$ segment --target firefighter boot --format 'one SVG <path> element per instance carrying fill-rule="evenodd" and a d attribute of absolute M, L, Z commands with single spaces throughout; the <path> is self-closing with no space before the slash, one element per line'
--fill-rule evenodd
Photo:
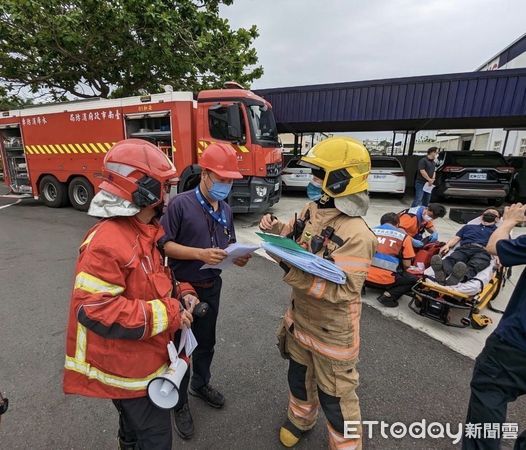
<path fill-rule="evenodd" d="M 175 429 L 178 434 L 181 438 L 186 440 L 191 438 L 194 433 L 194 429 L 193 420 L 190 411 L 188 403 L 186 403 L 178 410 L 174 411 L 174 423 Z"/>
<path fill-rule="evenodd" d="M 289 420 L 287 420 L 280 429 L 280 441 L 283 446 L 290 448 L 297 445 L 304 433 L 305 432 L 299 429 Z"/>

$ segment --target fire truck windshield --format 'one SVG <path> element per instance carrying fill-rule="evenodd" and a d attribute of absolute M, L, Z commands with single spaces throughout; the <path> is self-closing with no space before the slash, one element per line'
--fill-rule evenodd
<path fill-rule="evenodd" d="M 256 142 L 264 146 L 279 146 L 277 129 L 276 124 L 272 110 L 265 105 L 253 105 L 248 106 L 247 110 L 253 133 Z"/>

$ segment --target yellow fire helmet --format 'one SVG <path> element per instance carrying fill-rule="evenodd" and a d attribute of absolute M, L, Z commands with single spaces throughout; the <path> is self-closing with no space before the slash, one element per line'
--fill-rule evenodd
<path fill-rule="evenodd" d="M 313 175 L 323 174 L 322 190 L 331 197 L 336 198 L 358 193 L 369 189 L 367 180 L 371 167 L 371 162 L 369 152 L 358 140 L 348 137 L 333 137 L 324 140 L 314 146 L 305 156 L 301 158 L 300 165 L 313 169 Z"/>

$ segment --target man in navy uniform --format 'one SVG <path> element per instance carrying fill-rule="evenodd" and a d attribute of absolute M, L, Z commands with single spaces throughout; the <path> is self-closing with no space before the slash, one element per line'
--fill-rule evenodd
<path fill-rule="evenodd" d="M 199 161 L 202 170 L 200 185 L 192 190 L 179 194 L 171 200 L 161 222 L 166 234 L 160 243 L 163 247 L 165 255 L 169 257 L 170 265 L 175 279 L 190 283 L 195 290 L 200 301 L 210 304 L 208 312 L 204 317 L 195 318 L 192 327 L 198 346 L 192 356 L 192 379 L 188 371 L 181 384 L 179 404 L 175 406 L 175 425 L 177 433 L 184 439 L 189 439 L 194 433 L 193 421 L 188 405 L 187 388 L 190 383 L 189 391 L 191 395 L 201 398 L 211 406 L 217 408 L 222 408 L 225 401 L 223 395 L 209 384 L 211 376 L 210 369 L 214 353 L 216 338 L 216 327 L 222 283 L 221 270 L 213 269 L 200 270 L 204 264 L 214 265 L 220 263 L 227 255 L 224 249 L 236 240 L 231 208 L 224 200 L 228 197 L 234 179 L 241 179 L 243 175 L 239 172 L 236 152 L 230 145 L 222 143 L 212 143 L 203 153 Z M 234 263 L 239 266 L 245 266 L 250 256 L 237 258 Z"/>

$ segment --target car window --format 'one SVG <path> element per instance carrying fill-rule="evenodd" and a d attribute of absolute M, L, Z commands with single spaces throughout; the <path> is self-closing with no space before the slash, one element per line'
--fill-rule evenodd
<path fill-rule="evenodd" d="M 226 107 L 220 106 L 222 107 L 210 108 L 208 114 L 209 125 L 209 129 L 211 137 L 222 140 L 228 140 L 232 141 L 229 131 L 228 111 Z M 240 121 L 242 128 L 242 134 L 241 141 L 245 141 L 245 124 L 244 117 L 240 111 Z"/>
<path fill-rule="evenodd" d="M 461 166 L 464 167 L 495 167 L 504 166 L 508 165 L 505 160 L 501 155 L 495 154 L 481 154 L 473 153 L 469 155 L 460 155 L 452 153 L 448 155 L 448 164 Z"/>
<path fill-rule="evenodd" d="M 292 159 L 287 163 L 286 167 L 289 168 L 298 168 L 303 167 L 298 164 L 299 163 L 299 159 Z"/>
<path fill-rule="evenodd" d="M 371 164 L 372 168 L 395 168 L 400 169 L 401 167 L 400 163 L 395 159 L 384 159 L 372 158 L 371 160 Z"/>

